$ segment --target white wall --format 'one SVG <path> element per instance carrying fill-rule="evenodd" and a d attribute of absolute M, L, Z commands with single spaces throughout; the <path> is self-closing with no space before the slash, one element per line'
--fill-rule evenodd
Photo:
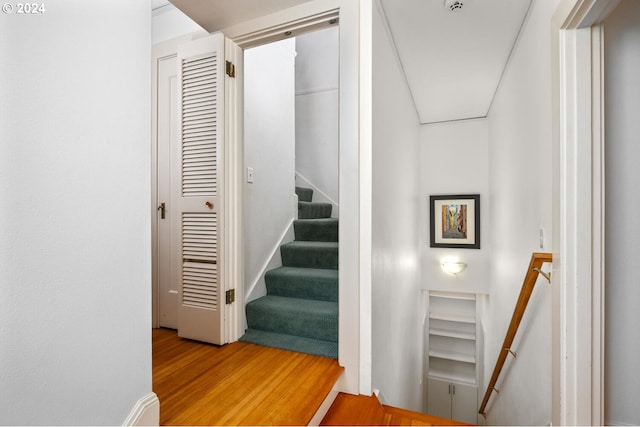
<path fill-rule="evenodd" d="M 46 12 L 40 15 L 0 14 L 0 186 L 0 367 L 0 424 L 89 425 L 122 425 L 137 401 L 151 392 L 150 131 L 151 95 L 150 86 L 151 20 L 149 3 L 124 0 L 65 1 L 45 2 Z"/>
<path fill-rule="evenodd" d="M 181 36 L 187 34 L 200 31 L 206 34 L 205 30 L 187 16 L 181 11 L 171 4 L 168 4 L 152 11 L 152 43 L 154 44 Z"/>
<path fill-rule="evenodd" d="M 607 424 L 640 425 L 640 412 L 637 401 L 640 394 L 640 370 L 637 365 L 640 342 L 637 326 L 640 322 L 640 312 L 637 307 L 640 296 L 640 292 L 634 260 L 640 249 L 637 237 L 640 233 L 640 225 L 637 220 L 637 213 L 640 207 L 637 197 L 637 184 L 640 180 L 637 162 L 640 157 L 638 138 L 640 134 L 640 85 L 637 78 L 640 68 L 640 2 L 633 0 L 623 0 L 614 12 L 605 20 L 605 52 L 606 182 L 606 325 L 605 420 Z"/>
<path fill-rule="evenodd" d="M 289 229 L 297 208 L 293 202 L 295 189 L 295 39 L 289 39 L 245 50 L 244 100 L 245 114 L 244 120 L 245 126 L 245 166 L 254 168 L 254 183 L 245 183 L 245 276 L 247 280 L 247 301 L 267 294 L 262 275 L 268 262 L 272 267 L 279 264 L 279 246 L 284 233 Z M 275 265 L 271 262 L 272 254 L 276 255 Z M 288 234 L 287 241 L 292 239 L 292 234 Z"/>
<path fill-rule="evenodd" d="M 484 299 L 485 355 L 484 390 L 492 372 L 521 287 L 532 252 L 540 251 L 551 252 L 552 190 L 551 140 L 551 59 L 550 20 L 558 4 L 558 0 L 534 1 L 489 114 L 489 152 L 490 218 L 489 225 L 492 235 L 490 261 L 490 298 Z M 498 383 L 499 395 L 493 394 L 488 407 L 487 424 L 532 425 L 547 425 L 551 419 L 551 288 L 544 279 L 539 279 L 513 347 L 518 354 L 517 360 L 509 357 Z M 539 228 L 544 229 L 545 237 L 543 247 L 539 245 Z"/>
<path fill-rule="evenodd" d="M 422 285 L 424 289 L 479 293 L 489 293 L 489 260 L 491 233 L 489 226 L 489 197 L 488 122 L 484 119 L 471 120 L 425 125 L 420 130 L 420 206 L 420 228 L 423 241 L 422 260 Z M 456 194 L 480 194 L 481 249 L 429 248 L 430 234 L 429 228 L 430 214 L 429 195 Z M 442 271 L 441 264 L 445 259 L 456 260 L 467 263 L 467 269 L 454 277 Z"/>
<path fill-rule="evenodd" d="M 296 38 L 296 172 L 300 175 L 299 185 L 315 188 L 313 201 L 338 202 L 339 100 L 338 81 L 339 31 L 337 26 L 323 30 L 307 33 Z M 337 217 L 338 213 L 335 206 L 331 216 Z"/>
<path fill-rule="evenodd" d="M 419 193 L 418 151 L 419 141 L 419 122 L 378 6 L 374 8 L 373 33 L 374 37 L 373 64 L 373 170 L 372 263 L 372 386 L 381 392 L 381 400 L 390 405 L 415 410 L 422 410 L 423 398 L 421 381 L 422 373 L 422 318 L 424 314 L 420 291 L 419 220 L 419 204 L 422 200 Z"/>

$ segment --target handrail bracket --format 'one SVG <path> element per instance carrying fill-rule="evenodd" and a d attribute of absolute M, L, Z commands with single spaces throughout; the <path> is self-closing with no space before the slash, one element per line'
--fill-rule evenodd
<path fill-rule="evenodd" d="M 542 269 L 538 267 L 534 267 L 533 270 L 534 271 L 535 271 L 541 275 L 550 283 L 551 283 L 551 272 L 548 273 L 541 270 Z"/>
<path fill-rule="evenodd" d="M 511 349 L 509 348 L 504 348 L 504 350 L 508 352 L 515 358 L 517 358 L 517 353 Z"/>

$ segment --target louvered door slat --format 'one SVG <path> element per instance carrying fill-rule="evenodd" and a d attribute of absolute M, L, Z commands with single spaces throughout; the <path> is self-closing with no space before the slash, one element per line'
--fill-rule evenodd
<path fill-rule="evenodd" d="M 183 60 L 182 83 L 182 138 L 183 142 L 182 151 L 183 160 L 182 165 L 182 185 L 183 195 L 216 195 L 218 181 L 217 177 L 218 171 L 217 164 L 214 160 L 217 156 L 218 151 L 217 130 L 217 92 L 218 88 L 217 55 L 211 54 L 200 58 Z"/>
<path fill-rule="evenodd" d="M 182 224 L 182 254 L 183 258 L 182 293 L 182 305 L 203 308 L 217 309 L 218 305 L 217 297 L 218 291 L 217 261 L 218 257 L 217 244 L 217 215 L 213 213 L 183 213 Z"/>
<path fill-rule="evenodd" d="M 189 42 L 178 47 L 178 98 L 180 103 L 179 146 L 174 153 L 175 182 L 174 193 L 179 205 L 171 216 L 176 245 L 172 253 L 175 280 L 180 282 L 180 304 L 178 312 L 178 334 L 182 337 L 218 344 L 229 342 L 224 321 L 228 310 L 232 310 L 235 317 L 235 306 L 226 306 L 224 297 L 226 286 L 242 279 L 242 272 L 231 262 L 238 246 L 223 239 L 233 236 L 232 242 L 236 242 L 240 223 L 237 209 L 241 195 L 223 194 L 225 188 L 237 188 L 238 173 L 234 173 L 241 161 L 241 147 L 224 139 L 231 135 L 236 142 L 241 128 L 240 102 L 241 95 L 237 81 L 225 76 L 225 48 L 232 49 L 234 62 L 241 58 L 241 50 L 218 32 Z M 229 107 L 233 108 L 233 115 L 227 116 L 224 110 Z M 233 223 L 226 223 L 226 214 L 234 218 Z"/>
<path fill-rule="evenodd" d="M 210 168 L 215 167 L 216 163 L 214 162 L 208 162 L 204 163 L 198 161 L 198 158 L 194 158 L 193 165 L 192 164 L 189 171 L 182 176 L 186 179 L 208 176 L 209 177 L 216 177 L 217 175 L 209 171 Z"/>
<path fill-rule="evenodd" d="M 224 78 L 219 62 L 223 57 L 223 36 L 212 35 L 185 45 L 184 50 L 177 53 L 181 69 L 179 81 L 180 95 L 180 137 L 181 147 L 176 164 L 180 173 L 178 192 L 181 205 L 177 228 L 179 234 L 180 247 L 176 254 L 180 262 L 179 266 L 181 286 L 178 332 L 180 336 L 218 344 L 224 344 L 223 328 L 221 279 L 222 271 L 218 236 L 223 213 L 219 208 L 220 187 L 223 182 L 218 161 L 224 142 L 221 138 L 223 134 Z"/>

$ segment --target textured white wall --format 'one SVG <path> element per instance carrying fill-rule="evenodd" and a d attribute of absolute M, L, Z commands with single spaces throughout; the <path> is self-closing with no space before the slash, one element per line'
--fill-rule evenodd
<path fill-rule="evenodd" d="M 373 177 L 372 260 L 372 387 L 381 391 L 381 400 L 391 405 L 421 411 L 423 406 L 422 373 L 422 324 L 424 313 L 420 289 L 420 237 L 418 229 L 420 196 L 419 191 L 419 124 L 412 101 L 394 54 L 390 38 L 382 21 L 378 8 L 374 6 L 373 95 Z"/>
<path fill-rule="evenodd" d="M 422 285 L 425 289 L 462 292 L 485 293 L 489 292 L 489 259 L 491 236 L 489 220 L 488 143 L 488 122 L 484 119 L 425 125 L 420 130 L 420 178 L 421 185 L 420 216 L 420 227 L 423 238 L 422 263 Z M 440 194 L 471 194 L 480 193 L 481 249 L 429 248 L 430 236 L 430 207 L 429 196 Z M 454 277 L 442 271 L 441 264 L 445 259 L 453 259 L 467 263 L 467 269 Z"/>
<path fill-rule="evenodd" d="M 490 377 L 516 302 L 532 252 L 541 251 L 551 252 L 552 215 L 551 114 L 551 57 L 550 22 L 558 4 L 556 0 L 534 2 L 489 114 L 489 154 L 490 216 L 489 227 L 492 234 L 490 278 L 490 297 L 483 300 L 485 338 L 484 389 Z M 499 396 L 494 393 L 489 404 L 487 424 L 532 425 L 547 425 L 551 418 L 551 290 L 545 279 L 539 279 L 513 347 L 518 353 L 518 359 L 508 359 L 498 384 Z M 539 228 L 544 230 L 546 236 L 543 249 L 539 245 Z"/>
<path fill-rule="evenodd" d="M 634 255 L 640 253 L 640 245 L 637 238 L 640 234 L 640 224 L 637 219 L 637 213 L 640 208 L 636 195 L 640 174 L 638 170 L 640 123 L 640 85 L 637 78 L 640 67 L 640 2 L 633 0 L 623 0 L 617 8 L 605 22 L 605 27 L 606 171 L 606 342 L 605 420 L 607 424 L 620 425 L 640 425 L 640 410 L 637 402 L 640 395 L 640 370 L 637 365 L 640 342 L 637 326 L 640 322 L 640 312 L 637 307 L 640 296 Z"/>
<path fill-rule="evenodd" d="M 0 14 L 0 169 L 0 373 L 0 424 L 118 425 L 123 422 L 139 399 L 151 392 L 150 135 L 151 90 L 150 73 L 151 20 L 149 1 L 97 0 L 86 2 L 63 0 L 45 3 L 46 12 L 39 15 Z"/>
<path fill-rule="evenodd" d="M 302 35 L 296 38 L 296 171 L 327 196 L 327 198 L 318 198 L 317 201 L 329 201 L 338 202 L 339 108 L 338 76 L 339 36 L 338 27 L 331 28 Z M 322 194 L 315 192 L 314 200 Z M 333 217 L 338 216 L 338 212 L 333 212 Z"/>
<path fill-rule="evenodd" d="M 260 283 L 248 296 L 249 301 L 267 293 L 261 275 L 264 266 L 271 258 L 273 251 L 279 247 L 280 238 L 294 216 L 293 199 L 295 192 L 295 39 L 281 41 L 245 50 L 244 102 L 245 112 L 244 122 L 245 126 L 245 166 L 254 169 L 254 183 L 245 183 L 245 275 L 248 287 Z"/>

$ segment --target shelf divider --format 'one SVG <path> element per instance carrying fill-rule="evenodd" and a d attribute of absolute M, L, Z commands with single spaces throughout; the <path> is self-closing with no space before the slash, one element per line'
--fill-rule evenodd
<path fill-rule="evenodd" d="M 455 338 L 475 341 L 476 337 L 475 333 L 466 332 L 446 329 L 436 328 L 430 328 L 429 333 L 431 335 L 435 335 L 445 337 Z"/>
<path fill-rule="evenodd" d="M 475 324 L 476 320 L 475 316 L 468 316 L 457 314 L 430 312 L 429 317 L 431 319 L 435 319 L 449 321 L 464 323 L 468 323 Z"/>
<path fill-rule="evenodd" d="M 474 364 L 476 360 L 475 355 L 471 355 L 458 353 L 449 351 L 437 350 L 432 349 L 428 351 L 430 357 L 435 357 L 443 359 Z"/>

